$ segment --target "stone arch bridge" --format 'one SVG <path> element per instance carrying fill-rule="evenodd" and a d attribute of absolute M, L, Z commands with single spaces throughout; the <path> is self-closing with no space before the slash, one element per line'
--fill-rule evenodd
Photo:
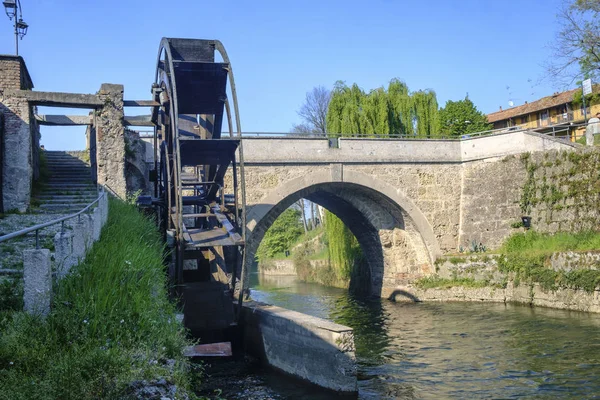
<path fill-rule="evenodd" d="M 338 216 L 354 234 L 368 256 L 370 282 L 366 285 L 372 294 L 387 297 L 395 290 L 435 271 L 435 261 L 441 254 L 455 252 L 461 246 L 466 247 L 472 240 L 495 248 L 511 231 L 511 223 L 520 220 L 519 198 L 525 177 L 522 163 L 513 155 L 530 151 L 574 148 L 571 144 L 531 132 L 513 132 L 461 140 L 408 140 L 340 138 L 338 147 L 331 147 L 327 138 L 245 137 L 243 143 L 244 148 L 247 209 L 247 261 L 252 259 L 266 231 L 281 212 L 300 198 L 305 198 L 323 206 Z"/>

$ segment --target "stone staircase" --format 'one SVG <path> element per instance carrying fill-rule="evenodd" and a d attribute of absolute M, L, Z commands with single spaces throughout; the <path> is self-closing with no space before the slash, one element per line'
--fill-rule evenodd
<path fill-rule="evenodd" d="M 49 177 L 43 189 L 37 197 L 39 203 L 39 207 L 42 212 L 53 213 L 69 213 L 79 211 L 97 198 L 97 187 L 92 181 L 91 169 L 88 163 L 77 157 L 75 152 L 72 154 L 68 152 L 60 151 L 45 151 L 47 163 L 47 169 Z"/>

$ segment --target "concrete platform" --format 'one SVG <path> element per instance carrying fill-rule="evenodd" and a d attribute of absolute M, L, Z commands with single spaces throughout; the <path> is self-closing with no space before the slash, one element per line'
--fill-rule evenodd
<path fill-rule="evenodd" d="M 345 394 L 357 394 L 357 376 L 353 332 L 351 328 L 308 315 L 278 307 L 256 302 L 248 302 L 243 305 L 242 317 L 244 346 L 247 353 L 258 358 L 268 365 L 293 376 L 330 390 Z"/>

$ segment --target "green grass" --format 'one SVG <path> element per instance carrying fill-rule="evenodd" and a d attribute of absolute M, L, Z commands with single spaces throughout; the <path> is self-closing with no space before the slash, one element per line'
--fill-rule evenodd
<path fill-rule="evenodd" d="M 585 135 L 576 140 L 576 143 L 584 145 L 586 145 L 586 139 Z M 600 145 L 600 135 L 594 135 L 594 146 L 596 146 Z"/>
<path fill-rule="evenodd" d="M 600 271 L 592 269 L 581 269 L 570 271 L 555 271 L 549 267 L 550 256 L 555 252 L 600 250 L 600 233 L 590 231 L 575 233 L 568 233 L 544 234 L 533 231 L 523 233 L 517 233 L 508 238 L 500 250 L 502 254 L 498 259 L 499 270 L 504 273 L 511 274 L 516 285 L 522 282 L 537 283 L 545 289 L 552 290 L 562 287 L 584 290 L 590 292 L 595 290 L 600 284 Z"/>
<path fill-rule="evenodd" d="M 489 281 L 478 281 L 471 278 L 452 278 L 454 279 L 443 278 L 436 276 L 432 276 L 423 278 L 415 282 L 416 286 L 422 289 L 428 289 L 432 288 L 447 289 L 454 287 L 461 286 L 471 288 L 480 288 L 489 286 Z"/>
<path fill-rule="evenodd" d="M 118 399 L 130 397 L 129 385 L 133 380 L 162 378 L 179 385 L 179 397 L 189 389 L 188 363 L 181 355 L 182 349 L 187 343 L 184 330 L 175 319 L 175 306 L 168 300 L 163 263 L 163 247 L 160 236 L 153 223 L 141 215 L 134 207 L 111 199 L 109 218 L 99 242 L 95 243 L 85 261 L 75 268 L 72 273 L 56 285 L 52 312 L 45 320 L 20 312 L 3 312 L 0 316 L 0 399 Z M 170 368 L 164 363 L 168 359 L 176 360 L 175 366 Z"/>
<path fill-rule="evenodd" d="M 310 254 L 308 257 L 309 260 L 327 260 L 329 257 L 329 252 L 327 247 L 323 247 L 320 252 Z"/>
<path fill-rule="evenodd" d="M 531 230 L 524 233 L 515 233 L 507 239 L 500 250 L 503 253 L 550 254 L 554 252 L 567 251 L 583 251 L 600 249 L 600 233 L 588 231 L 589 232 L 569 233 L 557 233 L 553 235 L 540 233 Z"/>
<path fill-rule="evenodd" d="M 17 250 L 16 249 L 13 244 L 7 243 L 1 243 L 0 246 L 0 254 L 4 253 L 5 254 L 15 254 Z"/>

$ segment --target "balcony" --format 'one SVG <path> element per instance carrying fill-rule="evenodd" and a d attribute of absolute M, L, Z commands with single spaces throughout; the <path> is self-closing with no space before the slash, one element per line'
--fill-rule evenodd
<path fill-rule="evenodd" d="M 557 114 L 545 119 L 537 119 L 537 127 L 546 127 L 550 126 L 557 125 L 573 121 L 574 117 L 572 112 L 566 112 L 568 113 Z"/>

